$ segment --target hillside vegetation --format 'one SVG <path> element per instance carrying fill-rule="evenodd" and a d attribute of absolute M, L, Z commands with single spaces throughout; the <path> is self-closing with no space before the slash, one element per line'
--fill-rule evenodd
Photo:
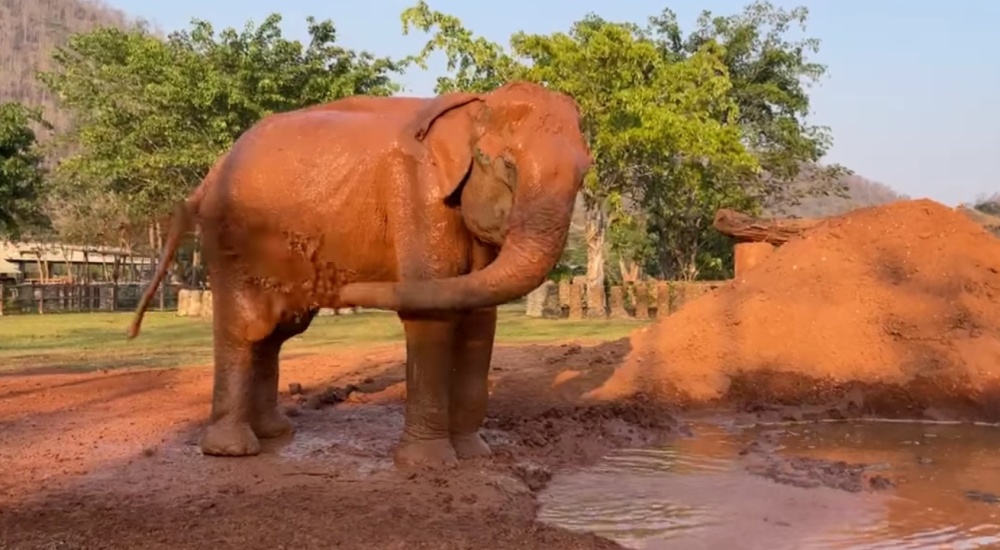
<path fill-rule="evenodd" d="M 908 198 L 884 184 L 870 180 L 857 174 L 846 174 L 837 178 L 837 183 L 844 189 L 841 195 L 804 196 L 796 203 L 788 203 L 765 209 L 764 214 L 779 217 L 818 218 L 840 215 L 859 208 L 879 205 Z M 793 185 L 804 189 L 812 185 L 807 175 Z"/>
<path fill-rule="evenodd" d="M 16 101 L 29 106 L 42 108 L 46 120 L 52 124 L 57 132 L 64 130 L 68 125 L 70 118 L 67 112 L 58 108 L 53 94 L 40 83 L 36 76 L 38 72 L 54 69 L 52 54 L 56 47 L 65 45 L 72 34 L 89 31 L 101 26 L 125 27 L 129 19 L 124 13 L 97 2 L 86 0 L 0 0 L 0 102 Z"/>

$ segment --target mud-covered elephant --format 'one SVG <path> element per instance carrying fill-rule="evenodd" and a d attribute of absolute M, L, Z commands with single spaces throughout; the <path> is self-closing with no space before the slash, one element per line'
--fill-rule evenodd
<path fill-rule="evenodd" d="M 198 222 L 213 293 L 215 375 L 211 417 L 200 444 L 204 454 L 236 456 L 258 454 L 259 440 L 289 433 L 293 426 L 277 407 L 278 355 L 284 341 L 306 330 L 318 309 L 355 306 L 395 310 L 404 324 L 407 356 L 405 426 L 393 457 L 399 465 L 449 466 L 459 458 L 487 455 L 491 451 L 478 434 L 487 407 L 487 380 L 496 323 L 496 306 L 525 295 L 544 280 L 564 248 L 575 197 L 592 160 L 581 132 L 577 105 L 570 97 L 533 84 L 516 81 L 484 94 L 453 93 L 431 98 L 380 98 L 360 96 L 266 117 L 241 136 L 178 211 L 154 278 L 141 300 L 128 336 L 136 336 L 144 312 L 166 272 L 182 235 Z"/>

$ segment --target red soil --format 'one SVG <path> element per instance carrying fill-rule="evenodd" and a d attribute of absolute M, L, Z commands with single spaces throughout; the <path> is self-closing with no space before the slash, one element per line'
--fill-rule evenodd
<path fill-rule="evenodd" d="M 636 332 L 631 339 L 632 351 L 616 374 L 591 396 L 606 398 L 644 392 L 687 403 L 731 401 L 751 410 L 774 405 L 839 403 L 838 411 L 905 416 L 955 416 L 1000 420 L 1000 394 L 996 382 L 1000 372 L 1000 240 L 960 213 L 930 200 L 915 200 L 858 210 L 832 219 L 782 247 L 752 271 L 683 308 L 674 315 Z"/>
<path fill-rule="evenodd" d="M 285 357 L 282 363 L 282 398 L 298 431 L 291 438 L 267 441 L 260 456 L 245 458 L 203 457 L 196 446 L 209 411 L 212 374 L 211 367 L 77 374 L 0 374 L 0 549 L 58 548 L 239 549 L 462 549 L 505 548 L 558 550 L 621 548 L 593 535 L 571 533 L 535 522 L 534 492 L 544 486 L 555 469 L 590 463 L 613 447 L 649 445 L 674 433 L 673 419 L 661 409 L 643 402 L 579 405 L 579 395 L 601 385 L 627 350 L 622 342 L 587 348 L 571 344 L 497 348 L 493 364 L 490 413 L 483 433 L 496 452 L 492 458 L 464 461 L 456 471 L 408 472 L 391 467 L 391 452 L 402 428 L 403 345 L 337 351 L 328 356 Z M 331 405 L 321 397 L 350 386 L 359 388 L 344 402 Z"/>

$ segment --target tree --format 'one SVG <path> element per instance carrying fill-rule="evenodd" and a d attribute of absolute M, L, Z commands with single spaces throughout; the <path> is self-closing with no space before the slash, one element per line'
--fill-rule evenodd
<path fill-rule="evenodd" d="M 647 31 L 628 23 L 612 23 L 591 14 L 574 24 L 568 33 L 545 35 L 514 34 L 509 50 L 472 35 L 455 17 L 432 11 L 423 0 L 403 13 L 404 33 L 413 27 L 433 34 L 416 60 L 422 64 L 433 51 L 442 50 L 454 75 L 438 79 L 438 93 L 454 90 L 487 91 L 510 79 L 527 79 L 562 91 L 574 97 L 582 112 L 581 126 L 594 157 L 594 166 L 586 177 L 583 196 L 586 217 L 587 277 L 589 287 L 604 287 L 606 238 L 609 225 L 622 224 L 613 234 L 619 239 L 617 252 L 633 256 L 628 262 L 641 261 L 650 251 L 638 228 L 646 226 L 624 207 L 629 202 L 658 206 L 661 218 L 669 196 L 684 187 L 686 204 L 705 206 L 703 199 L 719 200 L 705 186 L 725 187 L 755 169 L 756 163 L 740 143 L 740 131 L 731 118 L 738 113 L 730 95 L 730 85 L 716 48 L 709 44 L 685 58 L 667 54 Z M 713 213 L 700 209 L 701 227 L 709 228 Z M 729 195 L 739 195 L 738 190 L 730 190 Z"/>
<path fill-rule="evenodd" d="M 196 88 L 180 91 L 188 94 L 179 103 L 189 102 L 187 118 L 215 132 L 212 138 L 221 149 L 228 148 L 240 134 L 267 115 L 359 94 L 388 96 L 402 89 L 391 76 L 403 71 L 407 63 L 344 48 L 336 44 L 337 32 L 330 20 L 318 21 L 311 17 L 307 18 L 309 45 L 283 38 L 280 26 L 281 16 L 273 13 L 257 28 L 248 23 L 240 33 L 230 27 L 216 34 L 209 22 L 194 20 L 192 30 L 171 34 L 170 43 L 179 50 L 179 56 L 190 61 L 189 73 L 197 79 Z"/>
<path fill-rule="evenodd" d="M 841 195 L 846 192 L 839 178 L 849 171 L 838 165 L 821 167 L 817 165 L 833 143 L 829 128 L 809 124 L 806 120 L 810 106 L 808 89 L 826 74 L 827 67 L 810 59 L 819 49 L 819 40 L 809 37 L 791 41 L 786 36 L 795 27 L 804 34 L 809 12 L 804 5 L 787 10 L 776 7 L 766 0 L 757 0 L 746 7 L 739 15 L 717 16 L 706 10 L 698 18 L 696 29 L 685 38 L 673 12 L 667 9 L 650 19 L 651 29 L 664 52 L 678 58 L 691 56 L 706 44 L 718 44 L 732 84 L 731 93 L 739 108 L 738 121 L 744 132 L 743 140 L 758 159 L 762 168 L 752 190 L 761 205 L 775 212 L 797 205 L 803 197 Z M 791 185 L 805 167 L 810 171 L 810 185 Z"/>
<path fill-rule="evenodd" d="M 195 20 L 190 31 L 174 33 L 164 40 L 140 25 L 127 29 L 104 28 L 75 36 L 54 54 L 55 69 L 40 77 L 74 115 L 75 126 L 59 138 L 75 145 L 73 152 L 59 163 L 54 178 L 59 200 L 67 208 L 59 223 L 66 234 L 87 234 L 80 226 L 91 221 L 99 223 L 90 208 L 72 207 L 88 197 L 110 197 L 92 205 L 101 210 L 101 220 L 117 219 L 122 224 L 145 228 L 151 255 L 161 247 L 163 220 L 175 204 L 197 185 L 215 159 L 252 125 L 266 115 L 355 94 L 389 95 L 400 88 L 392 81 L 392 73 L 401 71 L 404 64 L 338 46 L 333 22 L 308 19 L 309 45 L 282 37 L 279 15 L 271 15 L 259 27 L 249 24 L 241 31 L 226 29 L 216 35 L 209 23 Z M 101 234 L 112 240 L 132 239 L 137 233 L 134 228 L 117 231 L 95 226 L 89 234 Z"/>
<path fill-rule="evenodd" d="M 43 157 L 37 149 L 35 133 L 31 127 L 32 123 L 42 123 L 39 113 L 14 102 L 0 104 L 0 236 L 18 239 L 24 231 L 43 224 L 45 220 L 41 207 L 43 173 L 42 166 Z"/>
<path fill-rule="evenodd" d="M 185 128 L 185 121 L 163 98 L 164 93 L 183 84 L 185 65 L 178 60 L 167 44 L 140 26 L 130 29 L 102 28 L 72 37 L 68 44 L 54 53 L 55 71 L 40 75 L 43 81 L 73 114 L 74 125 L 70 131 L 57 136 L 58 141 L 74 143 L 71 153 L 60 161 L 53 175 L 55 196 L 65 204 L 78 203 L 82 197 L 105 194 L 129 199 L 115 202 L 125 210 L 122 214 L 125 219 L 145 226 L 152 216 L 181 194 L 179 182 L 192 177 L 208 155 L 207 151 L 195 149 L 199 143 L 198 128 Z"/>

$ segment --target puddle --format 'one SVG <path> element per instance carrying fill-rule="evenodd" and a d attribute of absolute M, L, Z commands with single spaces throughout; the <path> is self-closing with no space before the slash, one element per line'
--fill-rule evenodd
<path fill-rule="evenodd" d="M 555 476 L 540 498 L 539 520 L 572 530 L 593 532 L 633 549 L 681 548 L 800 549 L 955 549 L 1000 547 L 1000 429 L 993 426 L 891 422 L 842 422 L 759 426 L 743 429 L 726 429 L 710 425 L 695 425 L 694 435 L 665 448 L 617 451 L 590 469 Z M 855 483 L 866 490 L 852 492 L 823 485 L 850 486 L 833 478 L 849 476 L 843 466 L 816 467 L 816 479 L 792 479 L 799 487 L 750 473 L 748 469 L 760 466 L 762 456 L 768 464 L 830 464 L 830 460 L 871 466 L 864 475 L 854 471 L 858 479 L 885 477 L 894 485 L 886 490 L 869 490 L 865 483 Z"/>
<path fill-rule="evenodd" d="M 334 409 L 299 411 L 296 420 L 296 430 L 293 436 L 264 442 L 265 446 L 276 460 L 292 462 L 304 462 L 319 461 L 328 467 L 334 463 L 341 469 L 352 468 L 363 476 L 392 467 L 391 454 L 395 440 L 393 430 L 402 430 L 402 412 L 400 407 L 378 406 L 360 408 L 347 406 Z"/>

